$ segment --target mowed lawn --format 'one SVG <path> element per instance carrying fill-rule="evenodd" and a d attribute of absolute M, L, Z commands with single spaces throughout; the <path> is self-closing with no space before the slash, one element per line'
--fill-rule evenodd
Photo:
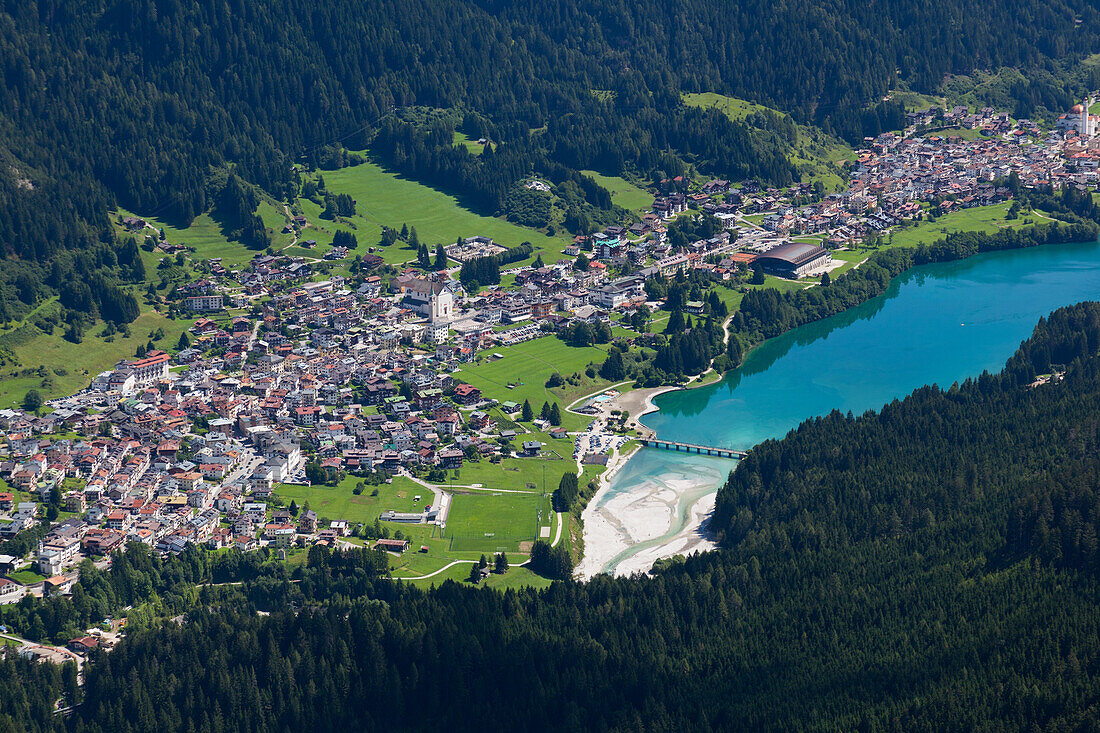
<path fill-rule="evenodd" d="M 549 587 L 553 581 L 536 574 L 525 567 L 512 566 L 504 575 L 491 574 L 481 585 L 499 590 L 530 587 L 538 589 Z M 470 573 L 471 563 L 463 563 L 454 566 L 430 578 L 423 580 L 403 580 L 414 586 L 425 589 L 440 585 L 447 580 L 458 582 L 466 582 Z M 395 577 L 402 578 L 406 572 L 410 575 L 418 574 L 401 566 L 393 571 Z M 507 553 L 510 562 L 526 560 L 526 555 L 516 555 L 514 558 L 512 553 Z"/>
<path fill-rule="evenodd" d="M 607 176 L 591 170 L 586 170 L 581 172 L 591 177 L 610 192 L 614 204 L 635 212 L 640 211 L 649 211 L 654 201 L 654 195 L 620 177 L 614 176 Z"/>
<path fill-rule="evenodd" d="M 445 537 L 452 538 L 451 548 L 456 551 L 518 551 L 521 543 L 533 541 L 538 535 L 538 515 L 541 507 L 543 514 L 543 523 L 547 522 L 551 511 L 549 497 L 531 494 L 493 494 L 485 492 L 455 493 L 447 518 Z"/>
<path fill-rule="evenodd" d="M 308 501 L 309 507 L 321 517 L 332 519 L 343 519 L 353 522 L 373 523 L 381 513 L 390 510 L 401 512 L 421 511 L 434 500 L 431 491 L 403 477 L 396 477 L 391 484 L 384 484 L 377 486 L 366 485 L 360 495 L 355 495 L 353 489 L 362 479 L 355 476 L 348 476 L 336 486 L 322 485 L 305 486 L 281 484 L 275 491 L 288 505 L 293 499 L 301 508 Z M 377 488 L 379 496 L 370 496 Z M 422 498 L 418 503 L 414 498 L 418 495 Z"/>
<path fill-rule="evenodd" d="M 535 230 L 516 225 L 500 218 L 480 215 L 464 207 L 455 197 L 386 170 L 371 161 L 360 165 L 323 173 L 327 191 L 349 194 L 356 200 L 357 215 L 348 219 L 356 228 L 361 250 L 367 245 L 378 244 L 383 224 L 399 230 L 403 223 L 416 228 L 419 239 L 433 249 L 436 243 L 451 244 L 458 238 L 479 235 L 489 236 L 504 246 L 513 247 L 527 241 L 542 250 L 545 261 L 556 261 L 571 240 L 564 237 L 551 237 Z"/>
<path fill-rule="evenodd" d="M 526 491 L 532 491 L 527 485 L 535 484 L 533 491 L 549 493 L 556 489 L 564 472 L 576 472 L 576 463 L 568 458 L 572 453 L 572 442 L 565 440 L 546 439 L 544 434 L 535 437 L 545 443 L 547 449 L 554 449 L 566 458 L 561 459 L 549 458 L 507 458 L 498 463 L 493 463 L 487 460 L 465 463 L 453 483 L 464 485 L 481 485 L 487 488 Z"/>
<path fill-rule="evenodd" d="M 601 365 L 607 356 L 606 345 L 579 348 L 569 346 L 556 337 L 548 336 L 511 346 L 500 347 L 489 353 L 500 353 L 504 358 L 493 360 L 485 354 L 480 364 L 467 364 L 454 374 L 457 378 L 479 388 L 486 397 L 521 403 L 529 399 L 537 415 L 544 401 L 558 401 L 561 408 L 568 406 L 574 391 L 570 385 L 553 391 L 544 386 L 554 371 L 566 377 L 578 372 L 583 376 L 588 364 Z M 595 391 L 609 383 L 598 378 L 594 379 L 584 378 L 584 390 Z M 563 412 L 564 423 L 567 428 L 572 428 L 576 417 Z"/>

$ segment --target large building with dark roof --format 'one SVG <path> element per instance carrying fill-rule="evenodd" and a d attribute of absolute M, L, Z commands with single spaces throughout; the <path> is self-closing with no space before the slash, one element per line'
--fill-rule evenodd
<path fill-rule="evenodd" d="M 793 242 L 775 247 L 762 254 L 754 261 L 754 265 L 759 265 L 766 273 L 789 279 L 795 279 L 805 276 L 827 264 L 831 261 L 831 255 L 822 247 L 810 244 Z"/>

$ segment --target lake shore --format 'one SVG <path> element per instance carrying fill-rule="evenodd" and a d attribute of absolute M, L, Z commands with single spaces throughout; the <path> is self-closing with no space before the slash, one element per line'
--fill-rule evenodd
<path fill-rule="evenodd" d="M 684 486 L 646 487 L 642 492 L 625 493 L 604 505 L 605 499 L 617 474 L 642 449 L 638 448 L 625 456 L 613 456 L 609 469 L 601 477 L 599 489 L 589 501 L 581 515 L 584 537 L 584 553 L 575 571 L 579 578 L 590 579 L 632 547 L 661 538 L 669 533 L 680 514 L 677 506 L 685 492 L 690 493 L 694 485 L 689 480 Z M 703 526 L 713 509 L 717 492 L 717 487 L 694 500 L 688 509 L 686 524 L 660 544 L 646 548 L 637 555 L 624 559 L 615 566 L 615 575 L 647 571 L 657 559 L 690 552 L 714 549 L 717 545 L 704 534 Z M 630 425 L 643 437 L 652 437 L 656 432 L 640 422 L 640 418 L 659 409 L 654 402 L 655 398 L 665 393 L 696 388 L 703 384 L 633 389 L 622 393 L 602 404 L 601 411 L 606 416 L 613 410 L 626 411 L 630 416 Z"/>
<path fill-rule="evenodd" d="M 1010 246 L 998 241 L 990 251 L 910 268 L 892 277 L 885 290 L 848 309 L 804 324 L 756 344 L 746 352 L 737 392 L 718 390 L 706 399 L 706 411 L 687 394 L 702 384 L 634 390 L 605 403 L 607 409 L 628 410 L 628 424 L 645 437 L 667 430 L 682 442 L 748 447 L 768 438 L 782 436 L 808 418 L 835 410 L 857 413 L 883 405 L 926 383 L 951 384 L 1004 361 L 1030 332 L 1036 319 L 1073 298 L 1092 297 L 1095 242 L 1046 246 Z M 675 532 L 668 499 L 651 485 L 665 480 L 654 459 L 645 475 L 640 470 L 619 478 L 619 484 L 593 498 L 585 512 L 585 545 L 600 549 L 579 566 L 588 577 L 606 568 L 617 574 L 648 568 L 655 559 L 705 547 L 705 506 L 694 500 L 684 528 Z M 653 404 L 657 395 L 681 389 L 689 410 L 679 403 L 672 409 L 673 417 L 654 421 L 655 429 L 644 426 L 638 421 L 658 408 Z M 677 472 L 677 458 L 660 456 L 670 477 Z M 815 389 L 800 392 L 807 374 L 815 374 Z M 916 344 L 938 344 L 934 358 Z M 646 461 L 656 451 L 645 451 L 632 461 Z M 706 462 L 681 454 L 701 468 Z M 990 344 L 999 344 L 1008 353 L 998 353 Z M 714 481 L 710 494 L 715 494 L 722 481 Z M 753 362 L 766 368 L 745 369 Z M 975 287 L 988 293 L 976 298 Z"/>
<path fill-rule="evenodd" d="M 581 516 L 584 536 L 584 553 L 576 569 L 576 575 L 587 580 L 599 572 L 607 561 L 614 557 L 618 532 L 609 519 L 595 510 L 610 488 L 612 480 L 618 473 L 641 448 L 639 446 L 624 456 L 620 456 L 616 448 L 609 460 L 607 470 L 599 477 L 599 487 L 582 512 Z"/>
<path fill-rule="evenodd" d="M 615 490 L 615 475 L 609 475 L 582 514 L 585 536 L 585 553 L 575 572 L 580 579 L 588 579 L 602 572 L 623 575 L 647 571 L 658 558 L 712 549 L 717 545 L 706 535 L 705 522 L 713 511 L 717 490 L 724 480 L 730 464 L 727 460 L 671 453 L 658 455 L 651 452 L 632 459 L 630 468 L 635 474 L 620 478 L 631 483 L 626 490 Z M 657 471 L 652 471 L 649 463 L 658 460 Z M 622 470 L 626 465 L 625 460 L 615 468 Z"/>
<path fill-rule="evenodd" d="M 665 539 L 659 544 L 644 548 L 620 562 L 614 567 L 613 574 L 617 576 L 629 575 L 639 572 L 648 572 L 657 560 L 678 555 L 686 555 L 718 549 L 718 544 L 713 539 L 706 525 L 714 510 L 716 501 L 717 491 L 705 493 L 690 506 L 685 526 L 673 536 Z"/>

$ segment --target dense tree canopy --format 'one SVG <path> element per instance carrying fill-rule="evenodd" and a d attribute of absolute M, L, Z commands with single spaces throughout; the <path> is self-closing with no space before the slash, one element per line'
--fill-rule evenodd
<path fill-rule="evenodd" d="M 499 592 L 448 582 L 428 593 L 380 577 L 378 556 L 368 552 L 332 553 L 317 547 L 293 574 L 259 556 L 186 554 L 159 568 L 148 556 L 128 552 L 106 576 L 90 571 L 72 605 L 102 598 L 98 612 L 157 598 L 194 608 L 177 623 L 135 630 L 115 651 L 93 655 L 83 690 L 75 689 L 73 673 L 6 660 L 0 672 L 19 683 L 0 686 L 7 728 L 34 730 L 285 730 L 384 726 L 400 719 L 402 729 L 604 729 L 611 730 L 1088 728 L 1100 707 L 1100 642 L 1096 415 L 1100 408 L 1100 304 L 1088 303 L 1060 310 L 1043 320 L 999 374 L 986 374 L 946 390 L 928 386 L 863 417 L 833 413 L 753 449 L 720 492 L 713 522 L 723 542 L 721 551 L 663 562 L 654 576 L 557 583 L 548 589 Z M 540 541 L 533 550 L 534 568 L 554 577 L 569 573 L 569 556 Z M 61 602 L 23 601 L 4 615 L 17 628 L 33 621 L 32 606 L 62 610 Z M 38 715 L 58 697 L 80 704 L 69 718 Z M 1033 387 L 1032 380 L 1056 363 L 1063 379 Z M 242 583 L 188 590 L 190 582 L 241 579 Z M 563 478 L 558 500 L 575 487 Z"/>
<path fill-rule="evenodd" d="M 18 316 L 28 305 L 14 294 L 21 274 L 46 282 L 47 262 L 115 240 L 105 214 L 116 205 L 184 224 L 206 210 L 218 216 L 228 234 L 262 249 L 267 235 L 250 207 L 258 190 L 285 200 L 301 185 L 292 162 L 330 168 L 360 160 L 343 149 L 370 146 L 387 164 L 453 191 L 488 213 L 504 212 L 516 182 L 535 172 L 552 182 L 570 228 L 582 232 L 612 209 L 608 192 L 578 170 L 683 173 L 691 165 L 727 178 L 754 176 L 782 185 L 797 176 L 787 157 L 795 133 L 787 118 L 757 113 L 735 123 L 717 111 L 682 106 L 680 91 L 715 91 L 763 102 L 852 139 L 897 124 L 897 107 L 878 102 L 900 77 L 919 89 L 935 88 L 946 74 L 1006 66 L 1054 69 L 1099 47 L 1100 17 L 1091 5 L 1068 0 L 1043 3 L 955 0 L 946 3 L 795 0 L 786 4 L 694 0 L 686 5 L 652 2 L 573 3 L 507 2 L 392 2 L 277 0 L 260 4 L 214 0 L 41 0 L 0 2 L 0 119 L 5 131 L 0 149 L 0 251 L 7 260 L 0 281 L 1 315 Z M 519 219 L 544 222 L 545 202 L 523 193 L 509 207 Z M 452 144 L 454 128 L 492 140 L 480 156 Z M 426 108 L 455 110 L 457 114 L 418 125 L 406 112 Z M 346 215 L 354 203 L 334 197 L 324 203 L 328 216 Z M 108 306 L 119 319 L 129 315 L 108 294 Z M 1018 95 L 1032 99 L 1039 87 L 1022 85 Z M 64 281 L 40 286 L 58 293 Z"/>

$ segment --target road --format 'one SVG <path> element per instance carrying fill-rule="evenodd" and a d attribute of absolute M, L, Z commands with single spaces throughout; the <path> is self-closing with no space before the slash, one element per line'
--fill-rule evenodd
<path fill-rule="evenodd" d="M 426 575 L 401 577 L 394 576 L 393 580 L 421 580 L 431 578 L 440 574 L 452 567 L 462 564 L 475 564 L 480 561 L 474 560 L 455 560 L 435 571 Z M 510 567 L 522 567 L 530 564 L 529 559 L 521 563 L 515 564 L 510 564 Z"/>
<path fill-rule="evenodd" d="M 561 539 L 564 520 L 564 514 L 558 511 L 557 516 L 557 525 L 554 538 L 551 544 L 551 548 L 557 546 Z"/>
<path fill-rule="evenodd" d="M 419 580 L 431 578 L 444 572 L 450 568 L 462 564 L 474 564 L 479 561 L 474 560 L 456 560 L 431 573 L 420 576 L 394 577 L 395 580 Z"/>
<path fill-rule="evenodd" d="M 0 633 L 0 638 L 17 642 L 22 646 L 48 650 L 67 658 L 77 663 L 78 673 L 83 669 L 84 659 L 78 655 L 63 647 L 58 647 L 39 643 L 13 635 Z"/>

